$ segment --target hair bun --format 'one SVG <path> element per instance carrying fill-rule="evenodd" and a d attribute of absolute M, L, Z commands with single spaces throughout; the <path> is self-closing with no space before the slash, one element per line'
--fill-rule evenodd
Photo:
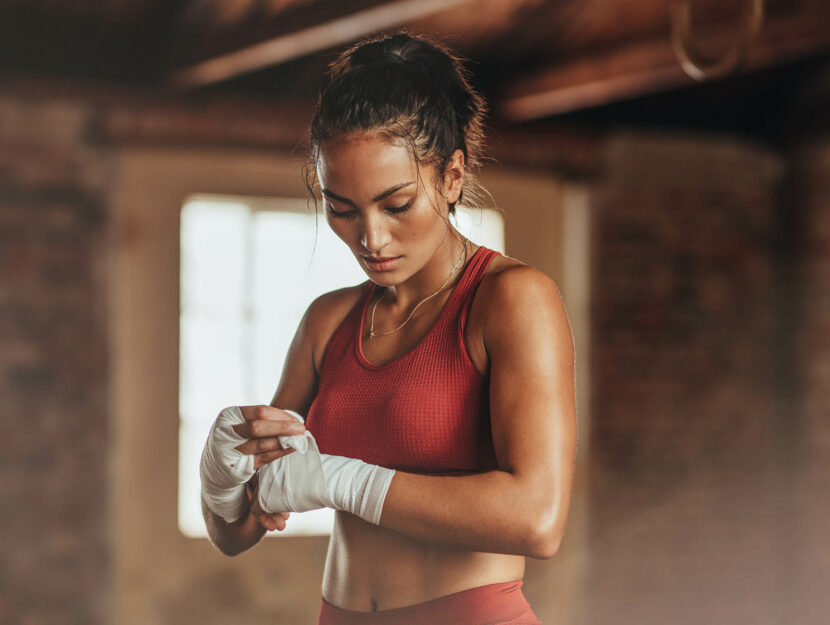
<path fill-rule="evenodd" d="M 396 52 L 392 51 L 386 51 L 383 55 L 379 60 L 382 62 L 386 62 L 397 63 L 403 65 L 406 63 L 406 59 Z"/>

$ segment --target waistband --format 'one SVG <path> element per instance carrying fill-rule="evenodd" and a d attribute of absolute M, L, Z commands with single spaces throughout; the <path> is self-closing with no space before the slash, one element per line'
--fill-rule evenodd
<path fill-rule="evenodd" d="M 419 625 L 451 623 L 455 625 L 541 625 L 523 594 L 522 589 L 523 580 L 479 586 L 418 604 L 373 612 L 346 610 L 335 606 L 322 599 L 318 625 Z"/>

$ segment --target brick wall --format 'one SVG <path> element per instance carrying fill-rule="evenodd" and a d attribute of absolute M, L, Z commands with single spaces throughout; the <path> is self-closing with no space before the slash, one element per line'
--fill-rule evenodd
<path fill-rule="evenodd" d="M 781 623 L 777 537 L 776 460 L 781 455 L 776 434 L 778 388 L 773 355 L 775 262 L 774 238 L 777 192 L 783 169 L 781 160 L 769 151 L 731 138 L 672 134 L 622 134 L 608 138 L 604 171 L 593 191 L 594 228 L 592 372 L 592 570 L 585 612 L 588 623 Z"/>
<path fill-rule="evenodd" d="M 284 122 L 303 119 L 308 112 L 209 96 L 190 103 L 103 88 L 62 89 L 59 85 L 40 83 L 7 88 L 0 98 L 0 531 L 4 537 L 0 555 L 0 623 L 77 623 L 92 625 L 111 622 L 116 611 L 113 584 L 116 529 L 111 524 L 112 450 L 108 340 L 108 273 L 111 268 L 111 191 L 117 182 L 114 157 L 120 145 L 245 147 L 269 150 L 296 147 L 304 124 Z"/>
<path fill-rule="evenodd" d="M 830 140 L 797 153 L 793 175 L 799 196 L 781 202 L 782 161 L 768 150 L 727 137 L 619 133 L 606 143 L 604 168 L 591 189 L 594 218 L 593 344 L 591 555 L 583 590 L 584 604 L 573 623 L 816 623 L 830 577 L 825 547 L 830 444 L 828 392 L 830 385 L 830 309 Z M 226 127 L 208 110 L 196 126 L 175 123 L 182 115 L 140 106 L 115 110 L 87 101 L 22 96 L 0 96 L 0 529 L 5 537 L 0 556 L 0 623 L 107 623 L 111 612 L 112 530 L 108 518 L 110 432 L 106 302 L 109 154 L 93 136 L 112 135 L 119 139 L 244 144 L 263 134 Z M 782 216 L 798 214 L 792 249 L 797 262 L 784 273 L 801 287 L 784 289 L 779 253 Z M 144 122 L 161 116 L 171 122 L 163 137 L 149 137 Z M 273 120 L 265 148 L 293 142 Z"/>
<path fill-rule="evenodd" d="M 106 293 L 104 288 L 106 215 L 103 202 L 106 168 L 95 149 L 87 145 L 84 138 L 90 117 L 88 108 L 76 104 L 5 98 L 0 99 L 0 501 L 0 525 L 3 537 L 0 589 L 0 621 L 7 623 L 105 623 L 109 598 L 108 480 L 106 459 L 108 454 Z"/>

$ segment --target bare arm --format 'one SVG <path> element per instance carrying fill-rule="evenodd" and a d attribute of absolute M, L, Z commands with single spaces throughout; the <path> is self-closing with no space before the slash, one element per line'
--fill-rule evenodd
<path fill-rule="evenodd" d="M 312 303 L 301 321 L 288 352 L 280 383 L 271 405 L 286 410 L 292 410 L 305 415 L 316 393 L 317 377 L 313 362 L 312 339 L 309 327 L 315 315 Z M 266 514 L 257 509 L 252 510 L 250 502 L 253 484 L 249 483 L 249 503 L 243 516 L 236 522 L 228 523 L 209 509 L 203 499 L 202 511 L 210 539 L 223 554 L 231 556 L 244 552 L 257 544 L 268 530 L 285 530 L 288 514 Z M 294 417 L 287 416 L 288 421 L 272 421 L 268 423 L 269 429 L 259 437 L 253 438 L 240 449 L 246 453 L 258 453 L 255 462 L 256 467 L 293 452 L 293 449 L 282 450 L 277 437 L 290 432 L 284 429 L 286 423 L 295 423 Z M 243 411 L 259 409 L 253 407 L 243 407 Z M 265 419 L 265 411 L 260 411 Z"/>
<path fill-rule="evenodd" d="M 219 516 L 212 512 L 202 499 L 202 511 L 210 540 L 224 554 L 230 556 L 237 555 L 257 544 L 267 530 L 259 524 L 248 508 L 242 517 L 234 523 L 227 523 Z"/>
<path fill-rule="evenodd" d="M 500 469 L 480 474 L 448 477 L 396 472 L 385 499 L 380 525 L 423 540 L 479 551 L 527 555 L 538 558 L 552 557 L 557 550 L 565 528 L 569 505 L 577 438 L 574 379 L 574 348 L 567 316 L 555 283 L 533 267 L 515 267 L 494 275 L 490 293 L 483 293 L 491 303 L 484 329 L 485 346 L 490 357 L 490 406 L 493 441 Z"/>
<path fill-rule="evenodd" d="M 380 525 L 419 539 L 478 551 L 526 555 L 539 558 L 550 558 L 556 551 L 564 531 L 569 505 L 577 436 L 574 381 L 574 346 L 567 318 L 556 284 L 533 267 L 516 267 L 495 275 L 488 292 L 480 294 L 491 304 L 484 330 L 485 346 L 490 357 L 490 407 L 491 427 L 499 470 L 468 476 L 429 476 L 396 471 L 386 496 Z M 287 367 L 271 406 L 295 409 L 304 415 L 316 390 L 304 396 L 304 381 L 316 379 L 315 356 L 309 344 L 293 358 L 294 368 Z M 274 425 L 262 420 L 263 429 Z"/>

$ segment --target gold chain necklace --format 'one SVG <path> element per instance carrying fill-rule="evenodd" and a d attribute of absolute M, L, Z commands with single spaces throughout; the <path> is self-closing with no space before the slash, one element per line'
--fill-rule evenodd
<path fill-rule="evenodd" d="M 386 291 L 384 291 L 380 298 L 376 301 L 373 307 L 370 325 L 369 338 L 374 338 L 377 336 L 382 336 L 393 333 L 399 330 L 411 319 L 418 307 L 441 292 L 449 281 L 453 273 L 462 263 L 467 257 L 467 246 L 468 240 L 465 236 L 464 247 L 463 253 L 459 260 L 452 268 L 447 278 L 442 286 L 436 292 L 424 299 L 417 304 L 404 322 L 394 329 L 389 331 L 378 333 L 374 333 L 374 321 L 375 311 L 379 303 L 385 295 Z"/>

